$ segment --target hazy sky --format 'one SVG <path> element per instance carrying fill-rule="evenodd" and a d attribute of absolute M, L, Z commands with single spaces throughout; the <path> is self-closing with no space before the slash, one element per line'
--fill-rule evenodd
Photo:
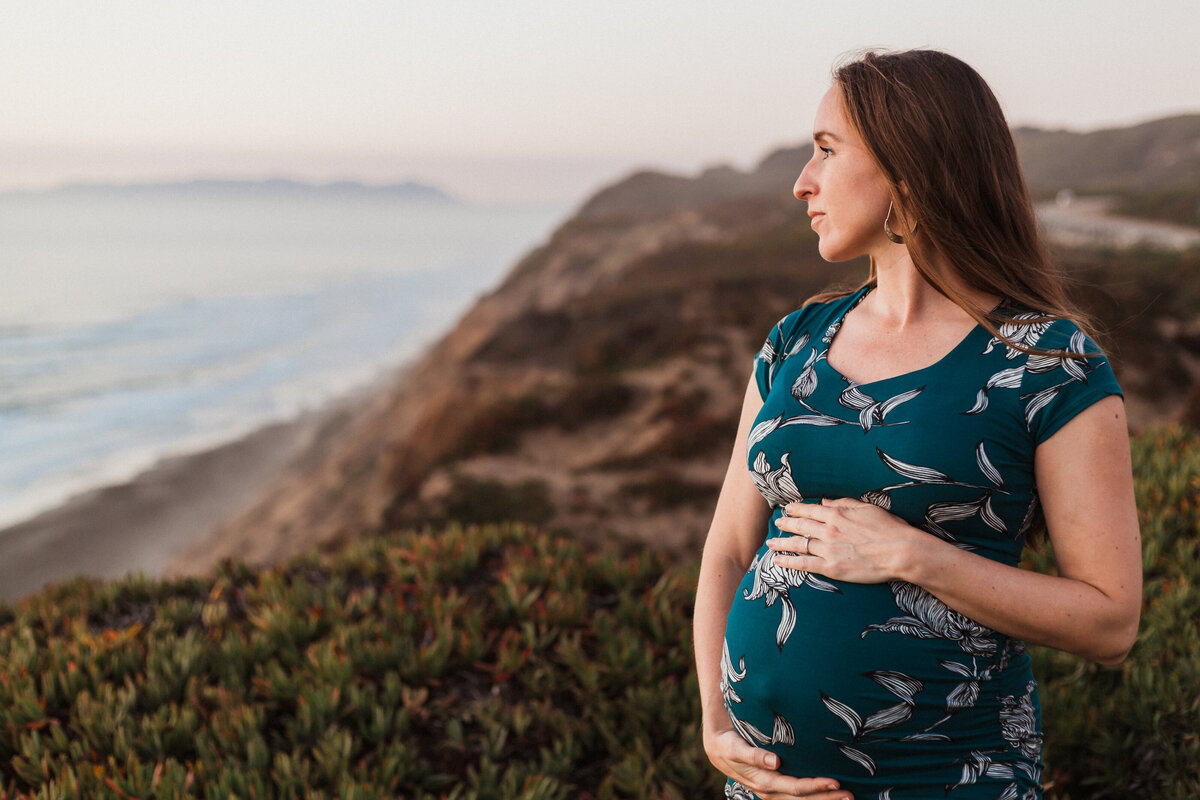
<path fill-rule="evenodd" d="M 475 1 L 291 0 L 42 0 L 6 6 L 0 31 L 0 188 L 39 187 L 70 181 L 286 176 L 312 180 L 351 178 L 375 183 L 418 178 L 472 200 L 573 200 L 639 166 L 690 172 L 718 162 L 747 167 L 778 146 L 803 142 L 837 56 L 864 47 L 936 47 L 966 59 L 990 82 L 1014 123 L 1087 130 L 1200 110 L 1200 3 L 1111 0 L 885 0 L 827 3 L 736 0 Z"/>

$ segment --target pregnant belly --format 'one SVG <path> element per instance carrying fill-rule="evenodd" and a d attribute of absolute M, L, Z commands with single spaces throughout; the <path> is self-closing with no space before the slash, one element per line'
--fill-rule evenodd
<path fill-rule="evenodd" d="M 870 634 L 862 636 L 869 626 L 898 614 L 889 586 L 852 584 L 831 580 L 818 575 L 780 569 L 769 563 L 771 551 L 764 547 L 736 591 L 726 625 L 726 645 L 730 659 L 724 676 L 730 688 L 741 697 L 738 714 L 795 707 L 803 697 L 807 726 L 814 711 L 825 708 L 819 695 L 845 683 L 846 672 L 858 673 L 881 667 L 879 655 L 888 646 Z"/>
<path fill-rule="evenodd" d="M 911 764 L 915 742 L 924 755 L 940 762 L 953 761 L 941 732 L 947 724 L 968 723 L 969 713 L 947 722 L 951 696 L 970 694 L 964 673 L 995 663 L 1002 637 L 952 612 L 929 595 L 907 584 L 851 584 L 776 568 L 769 562 L 770 551 L 763 547 L 738 589 L 727 620 L 723 673 L 725 702 L 735 726 L 747 740 L 778 753 L 786 774 L 860 780 L 869 777 L 881 762 Z M 976 736 L 959 729 L 977 744 L 993 742 L 996 716 L 989 714 L 990 720 Z M 915 611 L 926 616 L 924 621 L 910 615 L 914 598 L 926 603 Z"/>

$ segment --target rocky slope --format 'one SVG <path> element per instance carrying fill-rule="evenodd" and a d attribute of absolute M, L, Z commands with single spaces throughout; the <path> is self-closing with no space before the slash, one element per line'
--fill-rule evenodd
<path fill-rule="evenodd" d="M 770 326 L 807 296 L 834 283 L 855 284 L 865 275 L 866 263 L 828 264 L 820 260 L 803 206 L 790 197 L 791 183 L 811 151 L 804 146 L 772 153 L 751 173 L 718 167 L 692 179 L 643 171 L 599 192 L 543 244 L 519 262 L 499 289 L 484 298 L 418 362 L 388 385 L 349 404 L 327 420 L 313 444 L 254 505 L 221 526 L 212 540 L 180 564 L 196 570 L 224 556 L 269 562 L 313 545 L 327 547 L 385 528 L 459 520 L 522 519 L 604 540 L 649 542 L 665 548 L 696 548 L 702 540 L 724 470 L 753 355 Z M 1059 255 L 1080 284 L 1081 299 L 1111 330 L 1110 348 L 1130 396 L 1130 413 L 1137 426 L 1178 417 L 1200 367 L 1200 329 L 1192 319 L 1200 291 L 1193 274 L 1200 258 L 1194 253 L 1070 250 Z M 1036 186 L 1056 188 L 1049 177 Z"/>

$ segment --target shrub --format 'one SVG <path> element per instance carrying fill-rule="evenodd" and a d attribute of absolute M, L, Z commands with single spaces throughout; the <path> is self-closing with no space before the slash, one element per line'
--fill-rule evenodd
<path fill-rule="evenodd" d="M 519 446 L 521 436 L 530 431 L 554 425 L 567 432 L 575 432 L 588 424 L 613 418 L 627 411 L 634 402 L 634 390 L 608 374 L 586 374 L 575 378 L 564 387 L 542 386 L 521 395 L 500 399 L 478 412 L 467 417 L 464 431 L 460 436 L 462 444 L 442 456 L 442 463 L 484 454 L 512 452 Z"/>
<path fill-rule="evenodd" d="M 1062 799 L 1143 797 L 1183 800 L 1200 796 L 1200 439 L 1183 426 L 1143 434 L 1133 441 L 1135 485 L 1143 540 L 1144 598 L 1140 634 L 1128 660 L 1118 668 L 1106 668 L 1071 655 L 1044 648 L 1031 648 L 1039 681 L 1045 730 L 1047 776 L 1054 784 L 1047 797 Z M 1032 557 L 1035 567 L 1049 570 L 1053 554 L 1047 552 Z"/>
<path fill-rule="evenodd" d="M 1200 191 L 1193 186 L 1180 186 L 1172 188 L 1149 191 L 1118 193 L 1113 211 L 1118 214 L 1133 216 L 1155 221 L 1168 221 L 1183 225 L 1195 226 L 1200 225 Z"/>
<path fill-rule="evenodd" d="M 714 505 L 720 489 L 720 485 L 709 482 L 700 482 L 689 480 L 672 471 L 657 472 L 648 478 L 628 481 L 622 484 L 618 491 L 618 496 L 623 499 L 643 502 L 650 511 L 654 512 L 696 504 L 708 506 Z"/>
<path fill-rule="evenodd" d="M 525 395 L 505 398 L 496 401 L 486 408 L 466 416 L 463 429 L 458 437 L 461 444 L 443 454 L 438 461 L 443 464 L 484 454 L 511 452 L 517 448 L 521 434 L 542 424 L 545 413 L 545 403 L 536 392 Z"/>
<path fill-rule="evenodd" d="M 397 798 L 679 798 L 720 791 L 699 746 L 697 690 L 691 668 L 690 619 L 694 569 L 669 567 L 649 551 L 630 554 L 587 552 L 577 543 L 514 526 L 465 529 L 453 525 L 435 533 L 394 535 L 356 545 L 328 564 L 310 556 L 281 569 L 254 571 L 230 563 L 209 580 L 73 582 L 6 609 L 0 638 L 0 792 L 4 797 L 71 798 Z"/>
<path fill-rule="evenodd" d="M 514 525 L 467 528 L 451 525 L 441 530 L 374 537 L 326 561 L 310 555 L 281 568 L 257 570 L 229 562 L 208 579 L 73 581 L 0 610 L 0 797 L 6 798 L 578 798 L 685 798 L 720 795 L 721 782 L 702 754 L 690 627 L 696 563 L 671 562 L 649 550 L 604 551 Z M 1134 443 L 1135 477 L 1144 540 L 1145 596 L 1141 633 L 1127 663 L 1108 669 L 1045 648 L 1033 648 L 1043 699 L 1050 800 L 1150 797 L 1177 800 L 1200 795 L 1200 439 L 1184 426 L 1141 435 Z M 1032 554 L 1035 565 L 1048 569 L 1050 555 Z"/>
<path fill-rule="evenodd" d="M 446 518 L 461 524 L 484 524 L 500 522 L 518 522 L 538 525 L 548 522 L 554 513 L 554 505 L 550 498 L 548 488 L 544 481 L 532 479 L 511 485 L 492 480 L 480 480 L 458 475 L 454 480 L 454 490 L 447 502 L 445 512 Z"/>

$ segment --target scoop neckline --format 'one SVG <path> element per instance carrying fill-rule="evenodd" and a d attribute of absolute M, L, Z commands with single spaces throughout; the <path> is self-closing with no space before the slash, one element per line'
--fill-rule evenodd
<path fill-rule="evenodd" d="M 949 361 L 972 342 L 980 332 L 987 333 L 986 329 L 978 322 L 948 351 L 936 360 L 928 365 L 894 375 L 869 381 L 859 382 L 843 373 L 829 361 L 828 355 L 833 343 L 841 329 L 843 322 L 850 312 L 861 303 L 875 286 L 868 286 L 861 290 L 859 296 L 849 303 L 846 307 L 828 327 L 823 338 L 825 345 L 825 356 L 822 360 L 826 367 L 850 386 L 863 387 L 878 385 L 909 378 L 933 371 Z"/>

